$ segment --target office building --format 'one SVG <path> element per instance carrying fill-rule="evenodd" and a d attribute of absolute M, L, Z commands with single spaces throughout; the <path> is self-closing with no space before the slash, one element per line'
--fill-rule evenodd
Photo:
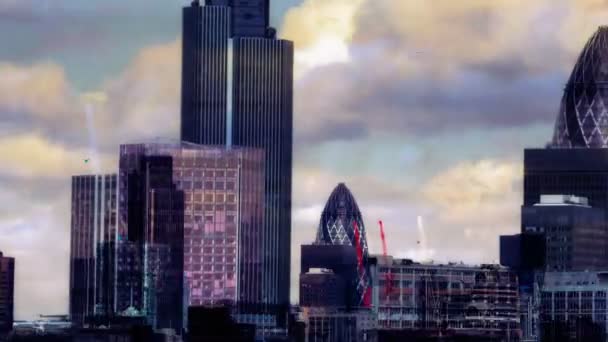
<path fill-rule="evenodd" d="M 506 268 L 495 265 L 469 266 L 461 264 L 420 264 L 406 259 L 380 258 L 374 258 L 371 268 L 374 281 L 374 305 L 378 313 L 378 326 L 384 329 L 395 330 L 421 330 L 430 335 L 448 332 L 459 335 L 482 336 L 488 339 L 499 339 L 505 341 L 518 341 L 521 336 L 519 309 L 518 283 L 516 274 Z"/>
<path fill-rule="evenodd" d="M 10 257 L 4 256 L 2 252 L 0 252 L 0 337 L 12 330 L 14 310 L 14 289 L 15 259 Z"/>
<path fill-rule="evenodd" d="M 376 320 L 375 315 L 372 311 L 366 309 L 358 310 L 346 311 L 335 308 L 304 307 L 301 314 L 305 327 L 305 341 L 316 342 L 342 341 L 363 342 L 370 342 L 375 341 Z"/>
<path fill-rule="evenodd" d="M 293 126 L 293 42 L 276 39 L 274 31 L 269 25 L 269 1 L 239 1 L 209 0 L 204 7 L 197 0 L 183 10 L 182 90 L 181 105 L 181 140 L 198 144 L 251 147 L 263 149 L 265 153 L 264 211 L 265 225 L 258 235 L 263 247 L 260 288 L 261 292 L 259 310 L 276 305 L 281 305 L 288 309 L 290 286 L 292 160 Z"/>
<path fill-rule="evenodd" d="M 140 161 L 153 157 L 170 159 L 172 163 L 169 173 L 177 191 L 182 192 L 184 209 L 181 213 L 183 225 L 183 263 L 184 287 L 187 305 L 206 305 L 248 303 L 258 303 L 263 301 L 263 271 L 264 255 L 267 245 L 261 234 L 264 228 L 264 196 L 264 152 L 256 149 L 205 146 L 181 142 L 166 141 L 154 143 L 121 145 L 120 172 L 120 190 L 129 193 L 132 170 L 137 170 Z M 120 201 L 119 235 L 125 241 L 133 232 L 131 227 L 139 224 L 132 224 L 131 209 L 137 207 L 126 197 Z M 155 253 L 157 261 L 162 261 L 163 249 Z M 123 307 L 128 306 L 128 290 L 125 294 Z M 168 195 L 159 194 L 161 199 Z"/>
<path fill-rule="evenodd" d="M 300 275 L 300 290 L 299 292 L 300 298 L 299 302 L 302 307 L 345 307 L 346 304 L 344 300 L 345 282 L 343 278 L 335 274 L 332 270 L 326 269 L 312 269 L 305 273 Z"/>
<path fill-rule="evenodd" d="M 360 297 L 356 289 L 356 285 L 358 281 L 357 266 L 357 254 L 354 246 L 344 245 L 301 245 L 300 306 L 318 306 L 339 307 L 347 309 L 351 309 L 359 306 Z M 337 298 L 332 295 L 333 291 L 323 294 L 328 302 L 323 303 L 318 301 L 321 299 L 313 296 L 318 288 L 322 288 L 328 290 L 336 285 L 341 287 L 342 291 L 337 291 Z"/>
<path fill-rule="evenodd" d="M 604 271 L 598 272 L 549 272 L 545 273 L 542 287 L 540 312 L 541 322 L 541 333 L 543 340 L 568 341 L 605 341 L 608 328 L 607 310 L 608 306 L 608 273 Z"/>
<path fill-rule="evenodd" d="M 608 38 L 608 27 L 602 25 L 588 41 L 580 54 L 565 88 L 558 117 L 556 123 L 552 146 L 563 148 L 603 148 L 608 147 L 608 89 L 606 85 L 608 74 L 606 70 L 608 66 L 608 46 L 605 42 Z"/>
<path fill-rule="evenodd" d="M 112 250 L 116 224 L 117 182 L 117 175 L 98 175 L 76 176 L 72 177 L 71 213 L 70 269 L 69 292 L 70 301 L 69 306 L 71 320 L 78 325 L 84 324 L 87 317 L 97 314 L 107 314 L 113 311 L 113 298 L 114 257 Z"/>
<path fill-rule="evenodd" d="M 332 192 L 321 215 L 315 244 L 321 245 L 340 246 L 346 245 L 354 247 L 357 252 L 358 264 L 356 268 L 358 276 L 355 286 L 357 297 L 354 304 L 360 306 L 369 306 L 371 293 L 370 291 L 371 281 L 369 273 L 368 260 L 368 248 L 365 227 L 361 213 L 354 197 L 344 183 L 339 183 Z"/>
<path fill-rule="evenodd" d="M 146 316 L 150 325 L 156 329 L 166 328 L 181 332 L 183 313 L 181 305 L 174 305 L 183 301 L 184 201 L 184 193 L 178 189 L 173 181 L 173 160 L 172 156 L 154 155 L 139 155 L 123 154 L 124 146 L 121 146 L 119 177 L 119 212 L 117 248 L 116 305 L 116 312 L 136 310 Z"/>
<path fill-rule="evenodd" d="M 608 208 L 608 149 L 587 148 L 559 149 L 549 148 L 547 149 L 525 149 L 524 154 L 524 206 L 532 206 L 540 202 L 540 195 L 571 195 L 587 198 L 589 205 L 595 208 Z"/>
<path fill-rule="evenodd" d="M 540 202 L 532 206 L 523 206 L 522 211 L 522 234 L 539 233 L 545 236 L 546 245 L 544 266 L 547 271 L 571 271 L 600 270 L 608 267 L 608 226 L 606 222 L 606 213 L 604 209 L 591 207 L 586 198 L 573 196 L 559 195 L 542 195 Z"/>

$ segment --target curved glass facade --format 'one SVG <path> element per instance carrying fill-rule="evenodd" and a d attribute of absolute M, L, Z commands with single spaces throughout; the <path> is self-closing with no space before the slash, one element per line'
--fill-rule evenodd
<path fill-rule="evenodd" d="M 608 147 L 608 27 L 604 26 L 599 28 L 589 40 L 581 53 L 565 88 L 559 113 L 557 118 L 552 145 L 556 147 L 567 148 L 573 147 L 594 148 L 601 148 Z"/>
<path fill-rule="evenodd" d="M 318 230 L 316 242 L 318 244 L 343 245 L 356 246 L 357 234 L 361 247 L 363 268 L 358 270 L 358 279 L 356 280 L 357 296 L 354 301 L 356 306 L 365 305 L 368 294 L 371 287 L 368 264 L 368 247 L 366 239 L 365 227 L 360 210 L 353 195 L 344 183 L 340 183 L 332 192 L 322 213 Z"/>

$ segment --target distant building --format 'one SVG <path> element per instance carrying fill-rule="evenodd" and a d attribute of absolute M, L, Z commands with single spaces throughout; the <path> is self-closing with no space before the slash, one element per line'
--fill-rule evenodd
<path fill-rule="evenodd" d="M 351 246 L 355 249 L 358 260 L 354 270 L 357 274 L 357 279 L 351 285 L 356 291 L 350 305 L 355 306 L 370 306 L 371 284 L 368 262 L 368 248 L 365 227 L 361 213 L 354 197 L 344 183 L 339 183 L 334 189 L 330 195 L 325 207 L 322 213 L 315 242 L 316 245 L 344 246 Z"/>
<path fill-rule="evenodd" d="M 160 142 L 144 144 L 121 145 L 120 178 L 120 192 L 130 193 L 131 183 L 138 184 L 132 174 L 138 170 L 141 161 L 154 156 L 168 158 L 171 162 L 171 169 L 167 171 L 178 192 L 182 193 L 184 207 L 180 214 L 183 227 L 183 277 L 188 305 L 241 304 L 250 309 L 263 302 L 264 252 L 269 247 L 259 234 L 263 230 L 264 210 L 264 153 L 260 150 L 234 147 L 230 148 L 174 142 Z M 118 233 L 122 241 L 130 241 L 139 216 L 132 216 L 133 211 L 140 207 L 137 203 L 137 196 L 133 201 L 127 195 L 120 202 L 120 217 Z M 167 253 L 166 249 L 158 248 L 147 253 L 147 260 L 153 259 L 159 262 L 166 260 L 162 256 Z M 130 306 L 129 287 L 123 287 L 121 307 Z M 160 199 L 168 197 L 159 193 Z"/>
<path fill-rule="evenodd" d="M 355 287 L 358 279 L 357 268 L 357 255 L 354 247 L 347 245 L 302 245 L 301 250 L 300 300 L 300 306 L 329 307 L 339 307 L 345 309 L 351 309 L 357 307 L 359 297 Z M 323 273 L 315 272 L 315 270 L 327 270 Z M 325 293 L 319 293 L 322 289 Z M 339 291 L 336 287 L 341 288 Z"/>
<path fill-rule="evenodd" d="M 10 257 L 4 256 L 2 252 L 0 252 L 0 337 L 10 331 L 11 331 L 13 323 L 14 305 L 14 283 L 15 263 L 15 259 Z"/>
<path fill-rule="evenodd" d="M 305 325 L 305 340 L 311 342 L 351 341 L 352 342 L 369 342 L 376 341 L 375 332 L 377 327 L 375 315 L 372 311 L 365 309 L 348 311 L 348 312 L 335 308 L 306 307 L 302 309 L 302 315 Z"/>
<path fill-rule="evenodd" d="M 608 38 L 608 27 L 602 25 L 590 38 L 581 52 L 565 88 L 558 117 L 556 123 L 552 146 L 563 148 L 608 148 L 608 95 L 606 84 L 608 77 L 606 70 L 608 66 L 608 49 L 605 42 Z M 596 202 L 591 205 L 597 206 Z"/>
<path fill-rule="evenodd" d="M 547 271 L 569 271 L 600 270 L 608 267 L 608 224 L 606 220 L 606 211 L 601 208 L 594 208 L 589 205 L 587 199 L 583 197 L 560 195 L 542 195 L 540 202 L 531 206 L 523 206 L 522 211 L 522 234 L 541 234 L 545 236 L 545 260 L 544 264 Z"/>
<path fill-rule="evenodd" d="M 312 269 L 305 273 L 300 275 L 300 305 L 304 307 L 345 307 L 345 282 L 343 278 L 336 274 L 332 270 L 326 269 Z"/>
<path fill-rule="evenodd" d="M 549 148 L 547 149 L 524 149 L 524 206 L 529 207 L 541 202 L 541 195 L 573 195 L 579 197 L 584 197 L 588 199 L 588 203 L 592 208 L 608 209 L 608 154 L 604 148 Z"/>
<path fill-rule="evenodd" d="M 608 328 L 608 318 L 607 314 L 608 304 L 608 272 L 547 272 L 544 276 L 544 282 L 542 287 L 540 312 L 541 322 L 541 333 L 546 340 L 602 341 L 606 340 Z"/>
<path fill-rule="evenodd" d="M 262 326 L 275 325 L 285 328 L 287 323 L 282 315 L 266 312 L 264 308 L 283 306 L 282 312 L 289 308 L 291 237 L 293 141 L 293 42 L 276 38 L 276 31 L 270 25 L 270 0 L 244 0 L 240 1 L 208 0 L 203 5 L 198 0 L 183 9 L 183 34 L 181 104 L 181 141 L 207 145 L 250 147 L 264 150 L 264 204 L 263 208 L 265 220 L 263 228 L 256 233 L 258 243 L 264 245 L 260 275 L 251 275 L 259 278 L 252 282 L 255 286 L 245 290 L 251 293 L 244 300 L 254 299 L 259 305 L 256 310 L 257 315 L 242 316 L 248 321 Z"/>
<path fill-rule="evenodd" d="M 518 341 L 521 336 L 519 309 L 518 283 L 516 274 L 505 268 L 495 265 L 469 266 L 454 264 L 441 265 L 415 263 L 410 260 L 379 257 L 372 267 L 372 277 L 374 281 L 374 307 L 378 313 L 378 328 L 393 330 L 423 330 L 431 333 L 447 333 L 461 335 L 482 336 L 489 339 L 499 339 L 503 341 Z M 387 280 L 392 283 L 387 287 Z"/>
<path fill-rule="evenodd" d="M 125 154 L 121 152 L 119 174 L 119 215 L 117 235 L 116 304 L 115 312 L 120 312 L 133 308 L 143 313 L 148 319 L 149 324 L 155 329 L 168 328 L 181 332 L 183 313 L 182 307 L 174 303 L 182 303 L 183 295 L 184 205 L 184 193 L 178 188 L 173 180 L 173 168 L 174 162 L 172 156 Z M 123 145 L 120 152 L 124 151 Z"/>
<path fill-rule="evenodd" d="M 117 174 L 97 175 L 72 176 L 70 259 L 69 301 L 70 318 L 75 324 L 80 325 L 84 324 L 87 317 L 96 314 L 106 314 L 114 311 L 114 298 L 113 285 L 115 260 L 113 250 L 116 225 L 117 205 Z"/>

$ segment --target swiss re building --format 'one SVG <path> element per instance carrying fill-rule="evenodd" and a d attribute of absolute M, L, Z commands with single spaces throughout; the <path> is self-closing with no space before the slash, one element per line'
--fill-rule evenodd
<path fill-rule="evenodd" d="M 608 123 L 608 27 L 600 27 L 596 33 L 590 38 L 580 55 L 565 88 L 556 122 L 553 140 L 547 149 L 526 149 L 525 155 L 524 205 L 532 205 L 538 203 L 542 194 L 558 194 L 582 196 L 588 198 L 591 206 L 604 208 L 608 206 Z"/>
<path fill-rule="evenodd" d="M 590 38 L 580 55 L 565 88 L 551 144 L 545 149 L 526 149 L 524 159 L 525 166 L 524 189 L 524 205 L 529 206 L 539 203 L 541 195 L 573 195 L 588 198 L 590 206 L 598 208 L 608 208 L 608 148 L 608 27 L 600 27 L 596 33 Z"/>
<path fill-rule="evenodd" d="M 262 301 L 253 305 L 285 307 L 289 304 L 291 225 L 293 86 L 293 42 L 277 39 L 275 30 L 269 26 L 269 0 L 248 0 L 242 1 L 208 0 L 203 4 L 195 1 L 183 10 L 183 27 L 181 137 L 183 141 L 199 144 L 251 147 L 264 149 L 265 153 L 264 226 L 259 235 L 264 244 L 261 280 Z"/>
<path fill-rule="evenodd" d="M 359 265 L 355 271 L 357 275 L 354 284 L 347 284 L 347 286 L 353 286 L 355 295 L 351 304 L 354 306 L 369 306 L 371 298 L 371 282 L 368 264 L 368 248 L 365 229 L 361 213 L 354 197 L 344 183 L 339 183 L 331 194 L 322 213 L 315 243 L 317 245 L 346 246 L 352 246 L 357 250 L 358 258 L 360 258 Z"/>

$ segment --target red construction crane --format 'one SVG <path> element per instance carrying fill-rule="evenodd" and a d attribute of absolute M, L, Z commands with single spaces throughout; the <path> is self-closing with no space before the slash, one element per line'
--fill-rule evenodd
<path fill-rule="evenodd" d="M 385 282 L 384 295 L 388 298 L 392 291 L 392 277 L 391 268 L 388 264 L 388 253 L 385 235 L 383 222 L 384 221 L 380 220 L 378 221 L 379 225 L 381 238 L 382 242 L 383 254 L 385 261 L 387 265 L 387 272 L 385 278 Z"/>
<path fill-rule="evenodd" d="M 365 274 L 366 270 L 363 264 L 363 255 L 364 257 L 363 249 L 361 245 L 361 238 L 360 233 L 357 222 L 353 221 L 355 245 L 357 254 L 358 269 L 359 277 Z M 365 284 L 366 288 L 364 290 L 363 299 L 362 303 L 364 307 L 369 307 L 371 304 L 371 289 L 368 284 Z"/>

